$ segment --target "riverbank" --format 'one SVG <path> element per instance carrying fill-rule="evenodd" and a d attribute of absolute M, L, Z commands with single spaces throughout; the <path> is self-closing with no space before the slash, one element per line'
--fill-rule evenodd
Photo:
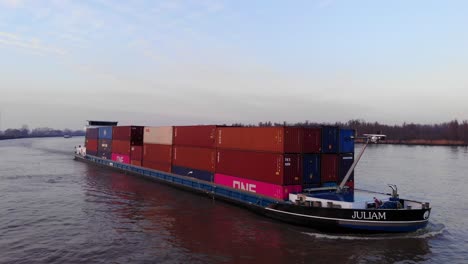
<path fill-rule="evenodd" d="M 460 140 L 444 140 L 446 139 L 432 140 L 417 139 L 409 140 L 401 140 L 387 139 L 389 140 L 380 141 L 379 144 L 386 144 L 407 145 L 414 145 L 435 146 L 468 146 L 468 143 Z M 357 142 L 355 143 L 364 143 L 364 141 L 360 139 L 355 141 Z"/>
<path fill-rule="evenodd" d="M 0 140 L 8 140 L 17 139 L 34 138 L 45 138 L 60 137 L 64 137 L 64 135 L 45 135 L 43 136 L 35 136 L 19 137 L 1 136 L 0 135 Z M 84 134 L 82 135 L 74 135 L 71 137 L 83 137 L 84 135 Z"/>

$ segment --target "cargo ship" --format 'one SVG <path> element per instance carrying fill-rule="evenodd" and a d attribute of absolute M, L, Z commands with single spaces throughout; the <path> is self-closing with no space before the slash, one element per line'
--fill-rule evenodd
<path fill-rule="evenodd" d="M 427 226 L 431 209 L 430 203 L 400 198 L 396 186 L 390 185 L 392 192 L 387 194 L 354 188 L 354 169 L 372 138 L 368 138 L 359 155 L 355 158 L 354 147 L 355 131 L 332 126 L 326 126 L 314 128 L 290 127 L 238 127 L 207 125 L 199 126 L 171 126 L 163 127 L 117 126 L 117 122 L 89 121 L 86 133 L 85 147 L 77 150 L 74 159 L 98 165 L 147 178 L 213 198 L 230 202 L 276 220 L 330 232 L 412 232 Z M 374 134 L 372 143 L 379 139 Z"/>

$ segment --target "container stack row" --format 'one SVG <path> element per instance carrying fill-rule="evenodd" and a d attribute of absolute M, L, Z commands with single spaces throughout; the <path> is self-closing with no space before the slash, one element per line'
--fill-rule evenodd
<path fill-rule="evenodd" d="M 157 170 L 191 177 L 280 199 L 287 199 L 289 192 L 299 192 L 304 188 L 337 185 L 343 178 L 354 160 L 354 142 L 352 138 L 354 131 L 331 126 L 316 128 L 284 127 L 232 127 L 207 125 L 209 126 L 140 127 L 136 126 L 89 128 L 86 134 L 86 142 L 87 154 Z M 347 185 L 354 188 L 353 175 Z"/>
<path fill-rule="evenodd" d="M 107 159 L 111 159 L 112 155 L 112 127 L 101 127 L 99 128 L 98 129 L 98 137 L 97 156 L 101 158 Z"/>
<path fill-rule="evenodd" d="M 129 164 L 133 164 L 141 167 L 142 148 L 143 142 L 143 126 L 115 126 L 112 130 L 113 139 L 112 140 L 112 154 L 111 159 L 118 162 Z"/>
<path fill-rule="evenodd" d="M 196 178 L 202 180 L 213 182 L 216 165 L 215 159 L 216 155 L 216 144 L 215 139 L 217 130 L 217 126 L 174 126 L 173 140 L 174 144 L 173 148 L 172 173 Z"/>
<path fill-rule="evenodd" d="M 142 166 L 148 168 L 165 172 L 171 172 L 172 168 L 173 134 L 173 126 L 165 126 L 163 127 L 144 127 L 143 144 L 143 149 Z"/>

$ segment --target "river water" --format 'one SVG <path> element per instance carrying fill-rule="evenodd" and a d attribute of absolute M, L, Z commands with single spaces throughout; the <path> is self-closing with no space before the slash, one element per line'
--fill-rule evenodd
<path fill-rule="evenodd" d="M 424 230 L 409 234 L 371 235 L 330 234 L 277 222 L 223 202 L 210 199 L 154 182 L 76 161 L 71 158 L 74 145 L 82 144 L 84 138 L 66 138 L 5 140 L 0 142 L 0 263 L 396 263 L 442 263 L 468 263 L 468 228 L 464 225 L 468 218 L 468 149 L 463 147 L 446 147 L 370 145 L 356 171 L 356 187 L 388 192 L 387 182 L 397 184 L 401 196 L 429 200 L 433 207 L 429 226 Z"/>

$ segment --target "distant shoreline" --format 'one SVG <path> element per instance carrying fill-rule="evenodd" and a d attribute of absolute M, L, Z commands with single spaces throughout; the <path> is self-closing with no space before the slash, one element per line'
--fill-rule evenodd
<path fill-rule="evenodd" d="M 458 140 L 431 140 L 415 139 L 413 140 L 387 140 L 379 142 L 379 144 L 400 145 L 411 145 L 430 146 L 464 146 L 464 147 L 468 146 L 468 143 Z M 355 142 L 358 143 L 364 143 L 364 141 L 363 140 L 359 140 Z"/>
<path fill-rule="evenodd" d="M 18 139 L 35 138 L 45 138 L 60 137 L 64 138 L 64 135 L 50 135 L 45 136 L 36 136 L 18 137 L 6 137 L 0 136 L 0 141 L 3 140 L 11 140 Z M 72 136 L 69 138 L 78 137 L 84 137 L 84 135 L 74 135 L 76 136 Z"/>

